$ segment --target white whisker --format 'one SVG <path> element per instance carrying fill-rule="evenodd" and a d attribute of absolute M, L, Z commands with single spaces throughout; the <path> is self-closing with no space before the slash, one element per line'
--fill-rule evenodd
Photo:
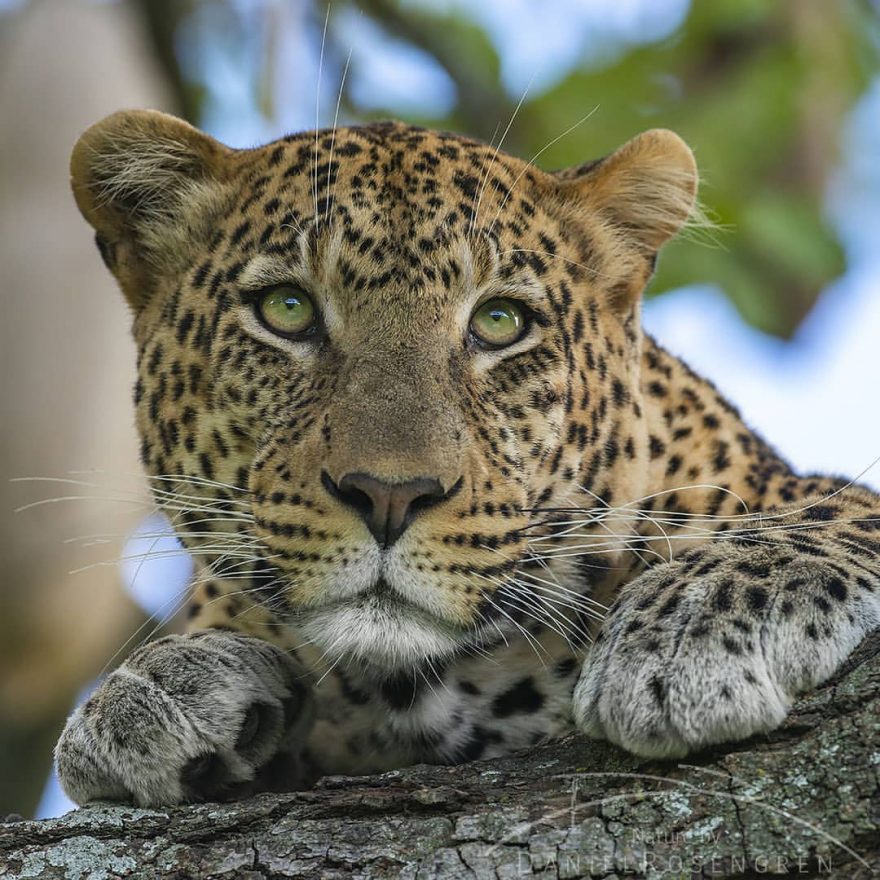
<path fill-rule="evenodd" d="M 329 222 L 331 199 L 331 193 L 335 193 L 336 182 L 336 178 L 331 182 L 330 177 L 332 169 L 339 114 L 345 83 L 351 60 L 353 49 L 351 47 L 347 57 L 341 78 L 334 117 L 329 156 L 328 167 L 327 196 L 325 206 L 325 221 L 329 226 Z"/>
<path fill-rule="evenodd" d="M 515 179 L 501 203 L 491 224 L 487 231 L 490 236 L 500 217 L 503 210 L 517 185 L 522 178 L 534 164 L 537 159 L 548 149 L 585 123 L 599 108 L 599 104 L 595 107 L 575 123 L 555 138 L 550 141 L 530 158 L 525 166 Z"/>
<path fill-rule="evenodd" d="M 318 204 L 318 153 L 320 118 L 320 96 L 325 46 L 330 14 L 331 4 L 328 2 L 322 36 L 319 59 L 316 94 L 315 117 L 315 137 L 313 171 L 314 219 L 316 231 L 320 227 Z"/>

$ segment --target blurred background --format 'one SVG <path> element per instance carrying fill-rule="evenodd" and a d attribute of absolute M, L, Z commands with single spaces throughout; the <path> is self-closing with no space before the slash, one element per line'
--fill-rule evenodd
<path fill-rule="evenodd" d="M 702 195 L 716 231 L 676 242 L 664 253 L 646 310 L 646 324 L 665 344 L 711 378 L 742 407 L 752 424 L 802 469 L 847 473 L 880 487 L 880 416 L 875 395 L 880 375 L 880 2 L 876 0 L 337 0 L 0 0 L 0 378 L 0 548 L 0 813 L 52 815 L 68 808 L 49 776 L 51 750 L 65 716 L 84 687 L 160 623 L 172 626 L 190 564 L 151 513 L 140 479 L 129 398 L 135 364 L 127 313 L 68 194 L 67 158 L 78 133 L 98 118 L 121 107 L 154 107 L 180 114 L 234 147 L 254 146 L 290 131 L 388 117 L 467 132 L 552 169 L 603 155 L 646 127 L 674 128 L 694 147 L 704 178 Z"/>

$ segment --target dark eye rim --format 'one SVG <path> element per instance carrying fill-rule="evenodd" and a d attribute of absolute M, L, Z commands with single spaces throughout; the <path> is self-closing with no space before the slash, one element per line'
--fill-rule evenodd
<path fill-rule="evenodd" d="M 243 292 L 243 298 L 250 306 L 258 322 L 267 330 L 277 337 L 293 341 L 305 341 L 313 339 L 323 334 L 323 325 L 320 312 L 314 297 L 311 293 L 295 283 L 285 282 L 267 285 L 256 289 Z M 265 296 L 280 290 L 286 290 L 299 296 L 304 296 L 311 302 L 314 314 L 314 319 L 312 323 L 307 329 L 292 333 L 287 333 L 272 326 L 267 320 L 263 314 L 261 306 Z"/>
<path fill-rule="evenodd" d="M 534 310 L 522 300 L 508 296 L 492 296 L 478 303 L 472 311 L 468 323 L 468 338 L 471 345 L 483 351 L 501 351 L 511 347 L 524 339 L 530 332 L 535 323 L 541 323 L 537 319 Z M 472 329 L 472 321 L 477 312 L 485 306 L 496 301 L 512 304 L 519 309 L 523 317 L 523 325 L 520 334 L 511 342 L 500 344 L 494 344 L 481 339 Z"/>

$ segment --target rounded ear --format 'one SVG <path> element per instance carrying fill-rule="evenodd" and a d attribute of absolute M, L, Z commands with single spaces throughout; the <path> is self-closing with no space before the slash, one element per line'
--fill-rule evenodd
<path fill-rule="evenodd" d="M 692 151 L 676 133 L 663 129 L 653 129 L 638 135 L 606 158 L 557 173 L 565 191 L 598 212 L 600 216 L 645 250 L 654 252 L 680 230 L 694 209 L 698 182 L 698 172 Z"/>
<path fill-rule="evenodd" d="M 74 146 L 70 163 L 72 190 L 80 211 L 96 231 L 99 250 L 133 304 L 140 305 L 150 284 L 150 272 L 157 267 L 172 268 L 193 243 L 206 233 L 209 219 L 222 209 L 233 151 L 178 118 L 152 110 L 118 111 L 87 129 Z"/>

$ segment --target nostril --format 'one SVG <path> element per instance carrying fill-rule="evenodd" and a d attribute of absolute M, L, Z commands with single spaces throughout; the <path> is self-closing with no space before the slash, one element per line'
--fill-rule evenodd
<path fill-rule="evenodd" d="M 341 500 L 341 493 L 339 487 L 326 471 L 321 471 L 321 481 L 324 488 L 334 497 Z"/>
<path fill-rule="evenodd" d="M 373 512 L 373 501 L 367 492 L 353 484 L 353 475 L 345 475 L 338 484 L 334 482 L 327 472 L 322 472 L 322 483 L 331 495 L 347 505 L 353 508 L 364 518 L 368 518 Z"/>
<path fill-rule="evenodd" d="M 407 517 L 412 518 L 418 513 L 436 505 L 441 501 L 447 500 L 457 494 L 462 484 L 461 477 L 449 491 L 445 493 L 439 482 L 434 480 L 424 480 L 414 481 L 417 485 L 410 491 L 411 499 L 408 503 Z M 405 491 L 410 484 L 403 484 L 401 488 Z"/>

